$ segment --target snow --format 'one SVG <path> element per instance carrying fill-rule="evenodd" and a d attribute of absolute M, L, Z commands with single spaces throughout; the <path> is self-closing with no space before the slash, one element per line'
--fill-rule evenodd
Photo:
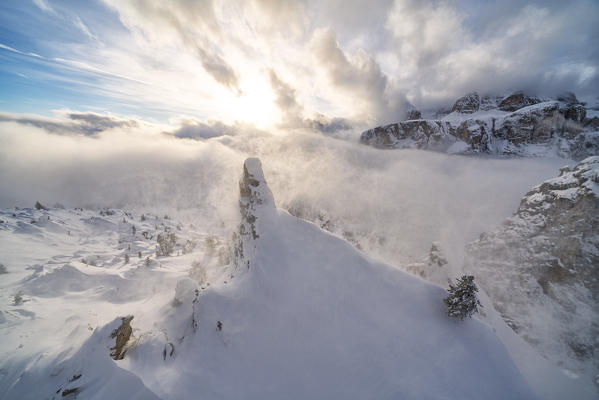
<path fill-rule="evenodd" d="M 10 272 L 2 277 L 2 314 L 0 352 L 0 391 L 6 399 L 62 398 L 65 390 L 78 388 L 78 398 L 150 398 L 175 399 L 202 398 L 309 398 L 528 399 L 535 398 L 502 343 L 488 327 L 475 319 L 459 322 L 446 317 L 443 289 L 366 257 L 344 240 L 323 231 L 318 227 L 274 207 L 274 201 L 251 203 L 258 237 L 245 236 L 238 240 L 251 241 L 255 250 L 242 257 L 251 257 L 248 270 L 243 263 L 227 262 L 218 249 L 235 244 L 170 219 L 149 216 L 141 223 L 139 215 L 118 211 L 99 217 L 95 211 L 55 210 L 26 210 L 12 218 L 12 210 L 2 210 L 1 247 Z M 156 232 L 171 230 L 181 239 L 200 240 L 191 253 L 181 254 L 178 246 L 172 256 L 154 258 Z M 109 339 L 124 315 L 132 315 L 133 337 L 124 359 L 116 362 L 108 356 L 115 339 Z M 258 161 L 248 161 L 244 166 L 260 199 L 272 199 Z M 37 225 L 33 234 L 15 234 L 29 217 L 37 221 L 48 216 L 64 229 L 58 232 L 50 225 Z M 207 281 L 200 284 L 189 278 L 194 260 L 201 260 Z M 22 290 L 26 302 L 18 306 L 11 305 L 9 295 Z M 155 239 L 145 239 L 140 232 L 149 231 Z M 137 228 L 136 236 L 131 233 L 132 224 Z"/>
<path fill-rule="evenodd" d="M 570 189 L 560 190 L 554 190 L 550 191 L 551 194 L 557 198 L 573 201 L 576 199 L 579 194 L 579 188 L 568 188 Z"/>
<path fill-rule="evenodd" d="M 459 140 L 458 140 L 445 151 L 449 154 L 458 154 L 467 152 L 470 148 L 470 145 L 463 141 Z"/>

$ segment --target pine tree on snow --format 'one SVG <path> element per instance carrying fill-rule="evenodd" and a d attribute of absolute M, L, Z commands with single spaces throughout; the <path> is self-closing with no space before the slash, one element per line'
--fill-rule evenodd
<path fill-rule="evenodd" d="M 465 275 L 457 279 L 457 285 L 450 284 L 448 297 L 443 300 L 448 307 L 448 316 L 463 319 L 466 317 L 471 317 L 474 313 L 478 311 L 478 306 L 482 306 L 477 297 L 478 288 L 474 282 L 474 276 L 470 275 Z"/>

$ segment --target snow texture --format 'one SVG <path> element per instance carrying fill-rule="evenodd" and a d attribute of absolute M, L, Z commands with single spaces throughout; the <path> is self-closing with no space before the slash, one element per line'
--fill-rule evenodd
<path fill-rule="evenodd" d="M 533 399 L 533 394 L 501 342 L 489 327 L 475 319 L 458 322 L 446 317 L 445 290 L 365 256 L 346 241 L 276 208 L 258 160 L 247 160 L 240 184 L 241 223 L 232 241 L 157 216 L 147 215 L 142 223 L 140 216 L 114 209 L 102 214 L 85 210 L 3 210 L 1 235 L 2 253 L 9 268 L 2 281 L 2 301 L 0 393 L 4 399 L 27 399 L 75 397 L 81 399 L 296 398 Z M 124 359 L 115 361 L 108 355 L 116 340 L 110 337 L 126 315 L 132 315 L 132 332 Z M 177 239 L 171 256 L 155 257 L 157 232 L 175 232 Z M 186 277 L 193 274 L 193 260 L 201 260 L 206 281 L 195 285 Z M 23 305 L 9 305 L 7 293 L 23 292 Z M 244 251 L 228 258 L 241 241 Z M 124 254 L 130 254 L 130 263 L 124 264 Z"/>

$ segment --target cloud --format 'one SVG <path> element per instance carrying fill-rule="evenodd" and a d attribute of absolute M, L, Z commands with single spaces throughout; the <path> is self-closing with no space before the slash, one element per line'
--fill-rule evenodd
<path fill-rule="evenodd" d="M 18 114 L 0 113 L 0 122 L 13 122 L 24 125 L 27 125 L 42 129 L 52 134 L 67 135 L 79 135 L 92 136 L 111 129 L 127 127 L 128 128 L 138 127 L 138 121 L 130 119 L 123 119 L 108 115 L 99 114 L 88 112 L 57 112 L 60 114 L 64 114 L 64 118 L 52 118 L 35 115 L 26 115 Z"/>
<path fill-rule="evenodd" d="M 280 79 L 272 68 L 269 72 L 270 82 L 272 89 L 275 94 L 275 103 L 281 112 L 282 120 L 279 126 L 282 128 L 306 128 L 323 133 L 334 133 L 341 130 L 348 130 L 352 128 L 352 124 L 347 119 L 343 118 L 335 117 L 331 119 L 322 114 L 318 114 L 313 118 L 304 118 L 305 111 L 304 108 L 298 101 L 296 97 L 296 90 L 288 84 Z"/>
<path fill-rule="evenodd" d="M 54 13 L 55 12 L 53 8 L 48 4 L 47 0 L 32 0 L 35 5 L 41 10 L 45 12 L 52 13 Z"/>
<path fill-rule="evenodd" d="M 305 120 L 305 122 L 309 128 L 320 132 L 329 134 L 338 132 L 339 131 L 346 131 L 351 129 L 355 125 L 347 119 L 343 118 L 335 117 L 329 120 L 325 115 L 320 114 L 313 119 L 309 119 Z"/>
<path fill-rule="evenodd" d="M 184 119 L 179 121 L 180 127 L 174 131 L 167 133 L 181 139 L 193 139 L 197 140 L 204 139 L 209 139 L 229 135 L 236 135 L 240 130 L 239 126 L 225 124 L 220 121 L 209 121 L 207 124 L 193 119 Z"/>
<path fill-rule="evenodd" d="M 468 1 L 456 2 L 396 0 L 385 24 L 393 39 L 392 46 L 397 57 L 396 72 L 403 75 L 402 84 L 408 96 L 419 105 L 436 105 L 450 102 L 461 94 L 473 91 L 491 94 L 503 94 L 516 90 L 525 90 L 534 94 L 550 95 L 567 89 L 588 95 L 599 88 L 599 71 L 592 68 L 599 65 L 599 53 L 591 50 L 599 36 L 599 28 L 590 21 L 599 18 L 598 3 L 583 0 L 572 3 L 547 2 L 524 4 L 517 2 L 503 5 L 493 2 L 482 8 Z"/>
<path fill-rule="evenodd" d="M 275 127 L 279 123 L 297 126 L 319 114 L 375 125 L 402 119 L 410 103 L 423 110 L 448 106 L 465 93 L 477 91 L 481 94 L 502 94 L 521 89 L 542 96 L 569 89 L 584 99 L 599 92 L 599 23 L 599 3 L 593 0 L 541 1 L 491 0 L 483 3 L 473 0 L 383 0 L 372 3 L 355 0 L 291 0 L 283 2 L 272 0 L 169 0 L 105 0 L 90 12 L 76 1 L 68 9 L 52 2 L 54 9 L 73 20 L 60 25 L 40 7 L 30 7 L 31 18 L 11 26 L 15 37 L 27 38 L 30 48 L 59 64 L 37 74 L 23 68 L 17 69 L 33 79 L 46 79 L 70 90 L 65 81 L 73 76 L 68 73 L 77 69 L 79 90 L 88 94 L 84 104 L 115 99 L 113 103 L 143 110 L 161 110 L 152 116 L 167 119 L 179 114 L 192 115 L 200 120 L 221 120 L 230 125 L 241 119 Z M 14 53 L 9 62 L 44 65 L 33 58 L 23 61 L 19 54 L 34 54 L 16 46 L 9 34 L 0 47 Z M 73 24 L 89 38 L 96 37 L 98 42 L 81 46 L 81 35 L 69 43 Z M 33 36 L 32 23 L 41 18 L 48 22 L 44 35 Z M 266 115 L 251 119 L 259 112 L 248 106 L 249 100 Z M 286 101 L 290 109 L 276 113 Z M 272 87 L 272 93 L 263 93 L 265 85 Z M 270 78 L 269 70 L 275 71 L 276 78 Z"/>
<path fill-rule="evenodd" d="M 204 69 L 218 82 L 224 86 L 241 94 L 241 89 L 239 88 L 239 84 L 237 76 L 233 69 L 217 54 L 208 52 L 200 46 L 196 45 L 196 51 Z"/>
<path fill-rule="evenodd" d="M 376 61 L 365 52 L 361 50 L 354 53 L 351 58 L 340 48 L 334 33 L 329 29 L 315 31 L 311 44 L 311 49 L 319 63 L 319 67 L 325 70 L 330 82 L 337 88 L 352 96 L 352 100 L 359 105 L 358 109 L 363 109 L 362 117 L 373 119 L 380 122 L 396 120 L 402 117 L 407 103 L 400 91 L 392 85 L 388 77 L 384 74 Z"/>
<path fill-rule="evenodd" d="M 11 52 L 23 55 L 31 56 L 32 57 L 41 58 L 41 56 L 35 53 L 31 52 L 24 52 L 20 50 L 14 48 L 0 43 L 0 48 L 7 50 Z"/>
<path fill-rule="evenodd" d="M 303 115 L 304 111 L 303 106 L 299 104 L 296 98 L 296 91 L 288 84 L 282 81 L 272 69 L 269 72 L 270 84 L 275 94 L 275 103 L 281 112 L 282 114 L 282 125 L 289 127 L 297 127 L 303 125 Z"/>
<path fill-rule="evenodd" d="M 98 37 L 92 33 L 89 29 L 84 23 L 79 16 L 75 16 L 73 20 L 73 24 L 90 39 L 96 41 L 98 41 Z"/>
<path fill-rule="evenodd" d="M 212 0 L 205 0 L 196 2 L 183 0 L 174 0 L 166 4 L 162 2 L 116 1 L 107 1 L 120 13 L 120 17 L 124 24 L 135 33 L 146 36 L 152 41 L 163 42 L 173 35 L 194 52 L 205 71 L 219 83 L 238 94 L 241 94 L 238 77 L 229 63 L 219 55 L 219 42 L 223 42 L 226 38 L 221 32 L 214 10 L 214 4 Z"/>
<path fill-rule="evenodd" d="M 92 136 L 70 133 L 56 134 L 57 125 L 14 122 L 14 118 L 0 121 L 0 207 L 30 207 L 38 200 L 45 204 L 61 203 L 66 206 L 115 207 L 141 210 L 160 210 L 162 215 L 181 212 L 195 224 L 199 222 L 209 234 L 215 232 L 228 236 L 239 220 L 238 199 L 238 181 L 244 159 L 253 155 L 261 158 L 267 179 L 279 207 L 300 210 L 307 216 L 327 215 L 336 234 L 352 237 L 370 254 L 394 264 L 417 261 L 424 257 L 432 241 L 440 240 L 456 254 L 447 254 L 458 262 L 462 246 L 512 213 L 523 194 L 532 186 L 556 174 L 564 160 L 534 159 L 487 159 L 449 156 L 444 154 L 413 150 L 383 152 L 361 144 L 297 130 L 288 135 L 260 133 L 250 127 L 238 126 L 235 134 L 217 137 L 210 140 L 184 140 L 162 133 L 180 130 L 181 125 L 168 127 L 137 120 L 135 124 L 122 125 Z M 102 122 L 93 132 L 105 129 L 104 120 L 84 117 L 90 123 L 97 120 Z M 48 121 L 42 116 L 21 116 L 31 121 Z M 206 128 L 197 123 L 187 122 L 201 131 Z M 225 129 L 221 124 L 213 123 L 214 130 Z M 67 113 L 82 116 L 89 113 L 71 111 Z M 64 122 L 76 123 L 63 113 Z"/>

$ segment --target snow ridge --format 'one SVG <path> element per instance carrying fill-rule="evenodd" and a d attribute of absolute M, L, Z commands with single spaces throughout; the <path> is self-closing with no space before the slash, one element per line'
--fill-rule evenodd
<path fill-rule="evenodd" d="M 323 231 L 319 227 L 275 208 L 274 198 L 268 188 L 258 160 L 246 160 L 240 186 L 241 225 L 236 237 L 243 245 L 241 273 L 228 275 L 233 260 L 206 269 L 205 280 L 190 282 L 198 275 L 188 263 L 214 252 L 214 240 L 205 248 L 189 246 L 189 253 L 159 257 L 154 263 L 143 260 L 89 265 L 89 272 L 99 276 L 117 273 L 124 282 L 145 273 L 149 284 L 140 290 L 130 287 L 137 295 L 110 300 L 110 290 L 102 281 L 41 298 L 34 290 L 25 294 L 30 301 L 19 307 L 39 311 L 41 306 L 63 308 L 61 315 L 44 314 L 54 323 L 75 324 L 70 343 L 51 329 L 45 336 L 59 335 L 54 353 L 39 357 L 32 342 L 29 359 L 13 349 L 1 348 L 10 354 L 10 375 L 0 374 L 0 386 L 9 398 L 62 398 L 62 390 L 78 390 L 64 395 L 92 399 L 124 397 L 174 399 L 205 398 L 235 399 L 380 398 L 425 399 L 535 399 L 505 348 L 488 326 L 474 319 L 457 322 L 447 317 L 443 289 L 366 257 L 344 240 Z M 131 227 L 120 211 L 113 211 L 92 224 L 110 233 L 119 228 L 131 233 Z M 109 354 L 117 343 L 123 320 L 115 316 L 135 315 L 121 340 L 130 334 L 123 359 L 113 360 Z M 87 307 L 111 317 L 89 335 Z M 118 235 L 108 235 L 93 246 L 109 250 Z M 41 319 L 22 320 L 20 330 L 40 328 Z M 84 251 L 88 232 L 80 232 L 79 250 Z M 186 227 L 176 228 L 177 235 L 186 236 Z M 54 220 L 61 212 L 43 211 Z M 46 230 L 40 229 L 32 234 L 47 235 Z M 20 288 L 22 283 L 14 282 L 12 288 Z M 64 307 L 74 301 L 78 307 Z"/>

